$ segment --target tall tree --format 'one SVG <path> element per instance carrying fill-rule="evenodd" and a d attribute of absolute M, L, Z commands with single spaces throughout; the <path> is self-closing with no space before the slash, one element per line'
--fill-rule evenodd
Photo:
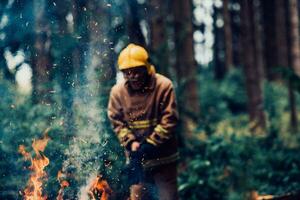
<path fill-rule="evenodd" d="M 291 65 L 293 69 L 298 76 L 300 76 L 300 48 L 299 44 L 300 40 L 299 35 L 299 22 L 298 5 L 298 1 L 296 0 L 289 0 L 289 5 L 290 33 L 290 45 L 291 51 L 290 49 L 291 57 Z"/>
<path fill-rule="evenodd" d="M 179 105 L 184 105 L 185 113 L 189 115 L 193 112 L 197 117 L 200 112 L 200 106 L 198 92 L 199 89 L 197 85 L 196 74 L 197 76 L 197 65 L 195 60 L 194 51 L 193 31 L 192 14 L 192 6 L 191 1 L 179 0 L 175 0 L 173 4 L 173 9 L 175 33 L 175 39 L 176 59 L 175 68 L 177 72 L 177 77 L 179 84 L 183 85 L 179 99 Z"/>
<path fill-rule="evenodd" d="M 64 118 L 65 136 L 69 137 L 74 136 L 75 129 L 74 128 L 73 108 L 74 94 L 74 85 L 75 87 L 74 76 L 73 54 L 75 47 L 76 42 L 74 39 L 72 22 L 68 21 L 68 17 L 72 12 L 72 7 L 71 2 L 64 0 L 60 1 L 57 1 L 53 7 L 52 5 L 53 15 L 55 16 L 57 24 L 57 28 L 53 34 L 53 45 L 55 49 L 56 55 L 55 60 L 58 67 L 57 72 L 61 89 L 61 95 L 62 107 L 61 111 Z"/>
<path fill-rule="evenodd" d="M 284 0 L 278 0 L 273 3 L 275 3 L 275 7 L 274 11 L 275 15 L 275 33 L 273 33 L 275 36 L 275 42 L 276 48 L 272 51 L 270 52 L 274 52 L 276 56 L 275 56 L 274 60 L 276 61 L 276 65 L 280 67 L 286 67 L 291 66 L 291 47 L 290 49 L 287 47 L 291 46 L 290 41 L 291 43 L 290 38 L 288 34 L 288 30 L 291 26 L 289 14 L 288 9 L 289 2 Z M 290 124 L 293 130 L 297 130 L 297 119 L 296 108 L 295 95 L 290 82 L 288 82 L 289 93 L 290 115 Z M 275 73 L 276 77 L 274 78 L 280 78 L 279 73 Z"/>
<path fill-rule="evenodd" d="M 53 77 L 53 73 L 52 66 L 53 68 L 52 58 L 50 52 L 51 41 L 50 39 L 51 35 L 51 31 L 49 23 L 49 16 L 47 16 L 46 7 L 46 0 L 34 0 L 35 26 L 35 35 L 34 46 L 32 54 L 32 58 L 33 78 L 33 101 L 36 103 L 40 102 L 41 103 L 51 103 L 51 95 L 52 85 L 51 81 Z"/>
<path fill-rule="evenodd" d="M 261 5 L 262 7 L 260 0 L 253 0 L 252 3 L 253 1 L 250 11 L 250 15 L 253 17 L 252 22 L 253 31 L 254 37 L 254 52 L 255 60 L 258 71 L 259 78 L 261 79 L 261 82 L 264 78 L 265 71 L 264 68 L 264 62 L 262 38 L 262 30 L 263 30 L 261 18 Z"/>
<path fill-rule="evenodd" d="M 271 0 L 262 0 L 261 2 L 262 4 L 263 18 L 264 32 L 265 30 L 264 45 L 265 49 L 264 53 L 265 59 L 266 69 L 265 69 L 268 80 L 273 80 L 277 79 L 274 70 L 277 65 L 276 58 L 278 57 L 277 54 L 276 41 L 276 36 L 275 15 L 275 11 L 274 13 L 275 7 L 275 2 L 277 1 Z"/>
<path fill-rule="evenodd" d="M 157 0 L 149 0 L 149 11 L 150 9 L 149 17 L 148 22 L 149 20 L 150 34 L 150 45 L 149 43 L 151 56 L 152 61 L 156 66 L 159 72 L 164 73 L 162 74 L 168 75 L 169 73 L 169 52 L 168 48 L 167 27 L 167 21 L 168 12 L 167 1 L 161 2 L 163 1 Z"/>
<path fill-rule="evenodd" d="M 90 16 L 88 11 L 87 10 L 87 1 L 84 1 L 72 0 L 72 14 L 74 23 L 73 28 L 73 36 L 77 40 L 75 43 L 76 45 L 73 52 L 73 57 L 72 61 L 74 70 L 75 85 L 81 86 L 85 84 L 85 79 L 86 79 L 85 75 L 86 57 L 85 55 L 87 54 L 88 48 L 89 37 L 88 26 L 90 18 L 88 17 Z M 82 87 L 77 87 L 78 91 L 78 93 L 82 93 Z"/>
<path fill-rule="evenodd" d="M 146 45 L 146 41 L 142 32 L 140 24 L 140 16 L 138 11 L 139 6 L 136 0 L 130 0 L 132 1 L 128 1 L 128 11 L 129 11 L 127 16 L 128 18 L 128 26 L 127 28 L 130 41 L 131 42 L 138 44 L 145 47 Z"/>
<path fill-rule="evenodd" d="M 297 0 L 290 0 L 288 1 L 289 21 L 289 63 L 291 67 L 297 76 L 300 76 L 300 48 L 299 44 L 300 40 L 299 35 L 299 19 L 298 8 L 298 4 Z M 297 124 L 298 118 L 297 120 L 296 101 L 296 97 L 293 90 L 291 88 L 291 84 L 289 87 L 289 94 L 291 113 L 291 125 L 295 132 L 297 129 Z"/>
<path fill-rule="evenodd" d="M 287 58 L 287 34 L 286 5 L 286 1 L 282 0 L 278 0 L 274 1 L 270 0 L 261 1 L 263 9 L 263 16 L 265 35 L 264 40 L 265 52 L 264 50 L 266 69 L 266 75 L 269 80 L 280 80 L 280 74 L 277 68 L 280 67 L 288 67 Z"/>
<path fill-rule="evenodd" d="M 223 10 L 224 28 L 224 33 L 225 51 L 225 66 L 228 72 L 232 67 L 233 65 L 233 58 L 232 35 L 231 22 L 231 18 L 229 8 L 229 0 L 223 0 Z"/>
<path fill-rule="evenodd" d="M 288 12 L 288 5 L 291 5 L 289 1 L 281 0 L 272 1 L 270 0 L 261 1 L 263 4 L 264 22 L 265 34 L 265 44 L 266 68 L 267 76 L 269 80 L 280 80 L 281 77 L 276 68 L 281 67 L 285 67 L 292 66 L 292 53 L 291 45 L 295 45 L 294 42 L 292 44 L 291 29 L 291 19 L 290 12 Z M 296 108 L 295 95 L 291 87 L 291 83 L 288 81 L 289 99 L 291 120 L 290 121 L 292 129 L 297 130 L 297 119 Z M 294 24 L 293 26 L 298 24 L 297 22 L 293 22 Z"/>
<path fill-rule="evenodd" d="M 275 42 L 276 48 L 271 50 L 271 49 L 268 50 L 272 52 L 276 51 L 276 65 L 280 67 L 287 67 L 288 65 L 288 45 L 287 36 L 288 38 L 287 31 L 287 6 L 286 0 L 278 0 L 274 1 L 275 5 L 274 12 L 276 13 L 275 16 L 275 33 L 272 34 L 275 35 Z"/>
<path fill-rule="evenodd" d="M 16 66 L 16 70 L 9 70 L 5 58 L 4 53 L 7 48 L 13 55 L 17 53 L 18 50 L 23 50 L 26 54 L 32 45 L 34 38 L 33 32 L 35 32 L 35 16 L 32 11 L 33 9 L 33 1 L 25 0 L 23 1 L 1 1 L 0 6 L 0 19 L 2 20 L 1 27 L 1 36 L 2 34 L 0 45 L 0 70 L 3 69 L 5 78 L 14 82 L 15 78 L 15 73 L 20 65 Z"/>
<path fill-rule="evenodd" d="M 258 63 L 257 54 L 257 49 L 256 45 L 258 41 L 257 40 L 257 34 L 254 27 L 257 26 L 257 20 L 255 20 L 255 12 L 254 5 L 252 0 L 241 0 L 241 26 L 242 32 L 243 54 L 243 59 L 244 71 L 246 79 L 246 83 L 248 99 L 248 109 L 250 120 L 250 127 L 254 133 L 261 133 L 265 128 L 266 124 L 264 111 L 263 106 L 262 78 L 261 73 L 259 67 L 262 66 Z"/>
<path fill-rule="evenodd" d="M 213 20 L 214 37 L 213 52 L 213 58 L 214 74 L 216 79 L 222 79 L 226 73 L 226 68 L 223 57 L 224 47 L 226 44 L 222 41 L 226 41 L 224 39 L 225 36 L 222 28 L 217 25 L 217 22 L 220 17 L 221 13 L 221 10 L 215 6 L 214 5 Z"/>

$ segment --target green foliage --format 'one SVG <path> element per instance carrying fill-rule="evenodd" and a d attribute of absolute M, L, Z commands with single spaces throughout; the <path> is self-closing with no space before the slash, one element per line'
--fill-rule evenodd
<path fill-rule="evenodd" d="M 202 124 L 199 124 L 195 132 L 193 139 L 190 143 L 192 147 L 189 149 L 182 149 L 182 160 L 180 164 L 179 189 L 181 198 L 194 200 L 199 199 L 228 199 L 232 200 L 245 199 L 249 192 L 254 190 L 261 194 L 270 194 L 277 195 L 299 190 L 300 160 L 298 153 L 300 149 L 299 142 L 299 136 L 291 134 L 289 126 L 289 112 L 288 91 L 286 84 L 275 82 L 264 82 L 264 106 L 268 122 L 267 137 L 256 137 L 251 134 L 249 129 L 245 87 L 240 70 L 235 70 L 230 73 L 222 80 L 214 80 L 213 75 L 208 71 L 204 71 L 200 77 L 201 83 L 201 94 Z"/>
<path fill-rule="evenodd" d="M 202 113 L 201 119 L 207 124 L 213 124 L 218 122 L 235 114 L 246 113 L 246 94 L 244 88 L 244 82 L 243 77 L 239 69 L 235 69 L 228 73 L 224 79 L 219 81 L 215 80 L 211 71 L 207 70 L 202 70 L 200 77 L 200 89 L 201 115 Z M 213 126 L 210 127 L 213 128 Z"/>
<path fill-rule="evenodd" d="M 282 98 L 284 97 L 288 97 L 288 91 L 286 86 L 285 85 L 271 82 L 266 82 L 264 86 L 264 97 L 265 95 L 264 105 L 265 109 L 269 115 L 269 118 L 276 118 L 280 117 L 281 114 L 288 111 L 289 110 L 288 99 L 289 98 Z"/>
<path fill-rule="evenodd" d="M 79 195 L 80 189 L 86 185 L 89 178 L 94 178 L 99 172 L 107 179 L 111 187 L 121 193 L 125 191 L 122 181 L 119 176 L 123 165 L 125 161 L 122 151 L 116 138 L 107 125 L 103 125 L 100 120 L 88 118 L 85 113 L 75 109 L 75 122 L 74 126 L 78 133 L 67 133 L 63 123 L 64 119 L 60 109 L 62 104 L 56 101 L 57 97 L 49 104 L 32 104 L 31 100 L 15 92 L 16 88 L 3 79 L 0 84 L 0 93 L 2 97 L 2 102 L 6 102 L 0 104 L 0 154 L 1 158 L 0 165 L 0 179 L 1 183 L 0 188 L 0 199 L 21 199 L 21 193 L 18 191 L 23 191 L 29 178 L 30 170 L 27 168 L 31 165 L 30 161 L 25 161 L 22 156 L 18 151 L 19 145 L 25 145 L 27 151 L 34 154 L 33 150 L 31 146 L 33 139 L 38 139 L 43 137 L 43 132 L 50 127 L 49 135 L 50 139 L 44 153 L 49 159 L 50 163 L 45 169 L 48 175 L 43 190 L 49 199 L 55 199 L 60 187 L 56 177 L 59 170 L 62 170 L 66 175 L 66 179 L 72 184 L 66 190 L 65 198 L 71 199 Z"/>
<path fill-rule="evenodd" d="M 244 199 L 245 195 L 251 191 L 256 189 L 259 193 L 268 194 L 281 194 L 300 189 L 299 177 L 300 179 L 300 160 L 298 155 L 299 147 L 295 149 L 291 149 L 285 146 L 279 139 L 270 137 L 259 139 L 252 136 L 235 136 L 239 134 L 233 134 L 229 137 L 224 137 L 224 135 L 213 135 L 194 146 L 193 151 L 185 152 L 184 160 L 181 165 L 181 174 L 179 178 L 179 190 L 182 198 L 197 199 Z"/>

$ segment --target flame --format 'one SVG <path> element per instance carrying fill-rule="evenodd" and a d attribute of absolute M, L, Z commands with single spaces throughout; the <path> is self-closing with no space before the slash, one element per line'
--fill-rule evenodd
<path fill-rule="evenodd" d="M 45 134 L 44 138 L 38 140 L 34 140 L 32 144 L 32 146 L 35 152 L 35 157 L 34 157 L 29 153 L 25 150 L 25 146 L 20 144 L 19 149 L 19 153 L 20 153 L 24 156 L 25 160 L 31 160 L 31 166 L 28 168 L 33 171 L 32 172 L 30 176 L 30 178 L 24 191 L 24 199 L 27 200 L 45 200 L 48 198 L 45 196 L 43 196 L 42 191 L 43 180 L 44 180 L 47 174 L 44 170 L 45 167 L 49 165 L 50 161 L 49 160 L 43 153 L 49 140 L 49 137 Z M 48 130 L 47 128 L 46 132 L 47 134 Z"/>
<path fill-rule="evenodd" d="M 27 152 L 24 145 L 20 145 L 18 151 L 21 155 L 22 154 L 25 159 L 26 160 L 30 160 L 31 158 L 31 156 L 29 152 Z"/>
<path fill-rule="evenodd" d="M 64 175 L 60 170 L 57 175 L 57 179 L 59 182 L 61 187 L 58 193 L 58 195 L 56 199 L 57 200 L 63 200 L 64 190 L 67 187 L 69 187 L 69 182 L 65 180 L 61 180 L 65 177 Z"/>
<path fill-rule="evenodd" d="M 274 199 L 274 196 L 272 195 L 259 195 L 257 191 L 251 191 L 250 194 L 250 200 L 269 200 Z"/>
<path fill-rule="evenodd" d="M 112 192 L 112 191 L 107 181 L 103 179 L 102 180 L 102 175 L 98 175 L 90 184 L 89 187 L 89 191 L 88 193 L 91 199 L 94 200 L 100 199 L 101 200 L 108 200 Z"/>

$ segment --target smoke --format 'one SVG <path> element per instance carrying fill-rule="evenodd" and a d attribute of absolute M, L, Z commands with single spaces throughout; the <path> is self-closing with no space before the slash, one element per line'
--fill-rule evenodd
<path fill-rule="evenodd" d="M 75 122 L 77 129 L 76 134 L 69 143 L 69 148 L 65 150 L 65 155 L 67 158 L 64 162 L 62 172 L 69 174 L 73 177 L 76 177 L 77 184 L 80 188 L 78 195 L 79 199 L 88 199 L 86 190 L 87 185 L 92 177 L 96 178 L 96 175 L 100 170 L 103 163 L 103 159 L 106 149 L 107 141 L 109 137 L 110 137 L 105 129 L 104 120 L 102 115 L 101 117 L 101 112 L 106 112 L 98 107 L 99 101 L 98 96 L 95 91 L 98 91 L 95 89 L 90 89 L 96 86 L 93 84 L 89 84 L 76 89 L 79 91 L 84 91 L 84 97 L 81 97 L 78 95 L 74 102 L 74 108 L 76 115 Z"/>
<path fill-rule="evenodd" d="M 87 180 L 85 185 L 80 188 L 78 196 L 79 198 L 79 200 L 89 200 L 88 191 L 89 193 L 91 183 L 95 178 L 97 175 L 97 173 L 92 173 L 88 179 Z"/>
<path fill-rule="evenodd" d="M 91 46 L 87 54 L 86 54 L 89 61 L 84 67 L 84 70 L 83 74 L 79 74 L 79 78 L 75 84 L 74 91 L 74 100 L 73 105 L 74 117 L 74 121 L 76 129 L 76 133 L 74 133 L 72 138 L 69 142 L 69 146 L 64 153 L 67 159 L 63 163 L 62 172 L 71 177 L 75 177 L 76 184 L 79 191 L 74 188 L 74 191 L 79 198 L 83 200 L 88 199 L 87 188 L 92 178 L 95 178 L 98 173 L 102 170 L 105 164 L 104 161 L 107 156 L 106 152 L 109 150 L 108 144 L 108 140 L 111 136 L 109 133 L 106 121 L 107 120 L 106 113 L 105 95 L 99 93 L 103 92 L 105 86 L 101 85 L 102 84 L 99 80 L 99 66 L 110 68 L 102 63 L 100 49 Z"/>

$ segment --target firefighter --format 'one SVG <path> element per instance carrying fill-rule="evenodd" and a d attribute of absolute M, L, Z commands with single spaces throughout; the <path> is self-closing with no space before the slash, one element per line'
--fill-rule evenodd
<path fill-rule="evenodd" d="M 124 76 L 124 80 L 118 83 L 111 89 L 108 107 L 108 116 L 121 145 L 125 150 L 125 155 L 127 155 L 129 162 L 138 160 L 142 167 L 142 177 L 138 171 L 132 174 L 132 180 L 137 180 L 130 186 L 130 200 L 137 200 L 155 199 L 164 200 L 178 200 L 177 187 L 177 173 L 176 164 L 178 159 L 177 140 L 174 134 L 178 118 L 178 114 L 174 90 L 172 83 L 168 78 L 155 72 L 154 66 L 148 62 L 148 52 L 141 46 L 134 44 L 129 44 L 126 48 L 122 50 L 118 58 L 118 66 Z"/>

